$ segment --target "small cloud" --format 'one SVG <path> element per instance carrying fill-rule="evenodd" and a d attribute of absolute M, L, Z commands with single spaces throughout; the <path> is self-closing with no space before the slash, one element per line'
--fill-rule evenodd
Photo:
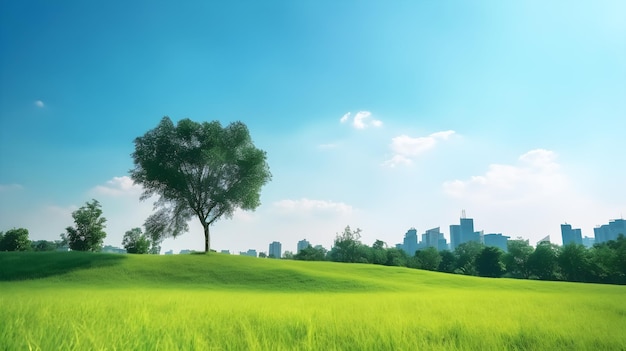
<path fill-rule="evenodd" d="M 115 177 L 107 182 L 103 185 L 99 185 L 92 189 L 92 192 L 101 195 L 117 197 L 125 195 L 138 195 L 142 193 L 143 188 L 139 185 L 135 184 L 131 178 L 127 176 L 123 176 L 121 177 Z"/>
<path fill-rule="evenodd" d="M 412 163 L 412 159 L 429 150 L 435 147 L 436 144 L 441 141 L 447 140 L 456 133 L 451 130 L 444 131 L 433 133 L 425 137 L 418 137 L 414 138 L 406 135 L 401 135 L 393 138 L 390 146 L 394 154 L 391 159 L 384 162 L 383 165 L 391 168 L 401 165 L 409 165 Z"/>
<path fill-rule="evenodd" d="M 321 200 L 317 200 L 302 198 L 303 199 L 295 200 L 287 199 L 278 201 L 273 204 L 273 207 L 284 213 L 291 214 L 317 214 L 322 213 L 345 214 L 349 214 L 353 212 L 353 207 L 342 202 L 338 202 Z"/>
<path fill-rule="evenodd" d="M 351 113 L 349 112 L 345 114 L 340 118 L 340 123 L 344 123 L 348 121 L 350 117 Z"/>
<path fill-rule="evenodd" d="M 354 116 L 352 122 L 352 126 L 357 129 L 364 129 L 370 126 L 375 127 L 381 127 L 384 123 L 381 121 L 376 119 L 372 119 L 371 116 L 372 115 L 370 111 L 358 111 Z M 351 117 L 351 112 L 348 112 L 341 117 L 340 120 L 341 123 L 345 123 L 349 121 Z"/>
<path fill-rule="evenodd" d="M 35 104 L 35 106 L 39 108 L 43 108 L 45 106 L 43 101 L 41 100 L 36 100 L 34 104 Z"/>
<path fill-rule="evenodd" d="M 23 189 L 23 186 L 19 184 L 15 184 L 15 183 L 13 184 L 0 184 L 0 192 L 4 192 L 20 190 Z"/>

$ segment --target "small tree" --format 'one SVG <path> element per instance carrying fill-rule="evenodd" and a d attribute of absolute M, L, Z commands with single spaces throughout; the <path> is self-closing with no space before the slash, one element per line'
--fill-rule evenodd
<path fill-rule="evenodd" d="M 523 240 L 521 237 L 516 240 L 509 240 L 507 243 L 507 253 L 503 257 L 507 272 L 509 273 L 510 277 L 519 278 L 528 278 L 530 274 L 528 263 L 529 258 L 535 249 L 531 245 L 530 247 L 528 240 Z"/>
<path fill-rule="evenodd" d="M 132 154 L 135 166 L 131 171 L 133 181 L 144 186 L 143 200 L 157 194 L 159 199 L 154 206 L 159 209 L 147 220 L 156 224 L 150 236 L 157 235 L 162 238 L 170 236 L 175 237 L 188 230 L 188 221 L 195 217 L 199 220 L 204 230 L 205 244 L 205 252 L 210 252 L 210 239 L 209 226 L 223 217 L 230 218 L 236 209 L 253 210 L 260 205 L 260 188 L 271 179 L 265 152 L 254 146 L 246 126 L 240 122 L 235 122 L 223 128 L 218 121 L 198 123 L 187 119 L 180 120 L 176 127 L 168 117 L 164 117 L 156 128 L 135 139 L 135 152 Z"/>
<path fill-rule="evenodd" d="M 63 241 L 67 241 L 71 250 L 80 251 L 101 251 L 103 241 L 107 234 L 104 231 L 106 218 L 102 217 L 102 211 L 100 203 L 94 199 L 88 203 L 72 213 L 76 227 L 66 227 L 67 236 L 62 236 Z"/>
<path fill-rule="evenodd" d="M 559 276 L 557 259 L 559 251 L 559 247 L 548 242 L 539 242 L 535 249 L 528 258 L 528 266 L 530 277 L 532 278 L 544 280 L 556 280 Z"/>
<path fill-rule="evenodd" d="M 57 250 L 58 244 L 52 241 L 40 240 L 36 241 L 31 242 L 31 246 L 32 250 L 37 251 L 53 251 Z"/>
<path fill-rule="evenodd" d="M 433 247 L 428 247 L 428 248 L 421 250 L 416 251 L 415 256 L 417 266 L 416 268 L 433 271 L 437 270 L 442 260 L 442 258 L 437 249 Z"/>
<path fill-rule="evenodd" d="M 0 235 L 0 251 L 25 251 L 30 250 L 30 241 L 28 237 L 29 233 L 27 229 L 23 228 L 14 229 L 8 230 L 4 235 Z"/>
<path fill-rule="evenodd" d="M 351 230 L 350 226 L 347 226 L 344 230 L 344 232 L 336 236 L 333 247 L 329 253 L 330 259 L 337 262 L 361 262 L 360 247 L 361 246 L 360 237 L 361 229 Z"/>
<path fill-rule="evenodd" d="M 504 265 L 501 260 L 503 252 L 499 248 L 495 247 L 488 246 L 483 248 L 481 252 L 477 256 L 475 260 L 477 270 L 479 275 L 485 277 L 500 277 L 504 273 L 505 269 Z"/>
<path fill-rule="evenodd" d="M 140 228 L 133 228 L 125 233 L 123 239 L 122 244 L 128 253 L 135 254 L 145 254 L 149 252 L 151 244 L 150 239 L 144 234 Z"/>

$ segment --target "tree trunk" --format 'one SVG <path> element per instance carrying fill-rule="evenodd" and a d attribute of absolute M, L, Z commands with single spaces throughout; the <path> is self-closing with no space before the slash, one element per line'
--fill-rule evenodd
<path fill-rule="evenodd" d="M 205 245 L 205 253 L 209 253 L 210 251 L 210 240 L 209 225 L 210 224 L 205 221 L 202 221 L 203 229 L 204 227 Z"/>

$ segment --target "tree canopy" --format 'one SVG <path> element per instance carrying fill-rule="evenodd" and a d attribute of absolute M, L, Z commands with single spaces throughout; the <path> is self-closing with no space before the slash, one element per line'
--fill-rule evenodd
<path fill-rule="evenodd" d="M 0 232 L 0 251 L 25 251 L 30 250 L 31 244 L 29 238 L 29 233 L 27 229 L 23 228 L 18 228 L 16 229 L 12 229 L 7 231 L 4 235 Z"/>
<path fill-rule="evenodd" d="M 77 210 L 71 213 L 75 223 L 75 227 L 67 227 L 66 230 L 67 235 L 62 235 L 62 239 L 68 243 L 71 250 L 80 251 L 101 251 L 103 241 L 106 236 L 105 228 L 106 218 L 102 217 L 102 211 L 100 203 L 93 198 L 92 201 L 87 203 Z"/>
<path fill-rule="evenodd" d="M 146 229 L 151 237 L 175 237 L 189 230 L 187 222 L 196 216 L 204 228 L 205 244 L 205 252 L 210 252 L 210 239 L 209 226 L 222 217 L 230 218 L 236 209 L 253 210 L 260 205 L 260 188 L 271 179 L 265 152 L 255 147 L 245 124 L 241 122 L 234 122 L 223 128 L 218 121 L 197 123 L 188 119 L 180 120 L 175 126 L 169 117 L 164 117 L 156 127 L 145 134 L 135 139 L 135 151 L 132 155 L 135 167 L 130 172 L 133 180 L 144 187 L 143 200 L 157 195 L 159 198 L 155 205 L 156 212 L 146 220 Z"/>
<path fill-rule="evenodd" d="M 149 238 L 144 234 L 142 232 L 141 228 L 133 228 L 125 233 L 123 239 L 122 244 L 128 253 L 135 254 L 145 254 L 150 252 L 151 243 Z"/>

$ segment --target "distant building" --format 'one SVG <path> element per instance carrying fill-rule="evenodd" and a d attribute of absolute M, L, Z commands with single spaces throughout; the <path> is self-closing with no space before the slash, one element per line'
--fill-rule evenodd
<path fill-rule="evenodd" d="M 268 250 L 270 259 L 271 258 L 281 258 L 282 252 L 281 248 L 282 246 L 280 242 L 274 241 L 269 246 L 269 250 Z"/>
<path fill-rule="evenodd" d="M 179 254 L 188 254 L 192 253 L 192 250 L 186 249 L 182 250 L 180 250 Z"/>
<path fill-rule="evenodd" d="M 230 254 L 230 251 L 228 250 L 221 250 L 220 252 L 223 254 Z"/>
<path fill-rule="evenodd" d="M 101 252 L 110 253 L 127 253 L 126 249 L 121 248 L 112 246 L 110 245 L 106 245 L 102 248 Z"/>
<path fill-rule="evenodd" d="M 461 244 L 472 241 L 481 242 L 481 232 L 475 232 L 474 227 L 473 218 L 466 218 L 465 212 L 463 209 L 460 221 L 460 225 L 450 225 L 450 234 L 451 244 L 450 249 L 454 250 Z"/>
<path fill-rule="evenodd" d="M 543 243 L 550 243 L 550 235 L 548 235 L 537 242 L 537 245 Z"/>
<path fill-rule="evenodd" d="M 418 249 L 418 245 L 417 230 L 414 228 L 410 228 L 406 233 L 403 241 L 402 248 L 409 256 L 413 256 Z"/>
<path fill-rule="evenodd" d="M 253 249 L 249 249 L 248 251 L 244 252 L 243 252 L 238 253 L 243 256 L 257 257 L 257 251 Z"/>
<path fill-rule="evenodd" d="M 594 238 L 585 236 L 582 240 L 582 244 L 586 247 L 589 248 L 593 247 L 594 243 L 595 243 L 595 239 Z"/>
<path fill-rule="evenodd" d="M 484 245 L 488 246 L 497 247 L 504 251 L 505 252 L 507 252 L 507 244 L 508 240 L 510 237 L 502 235 L 501 233 L 496 233 L 498 234 L 487 234 L 483 236 L 483 239 Z"/>
<path fill-rule="evenodd" d="M 594 228 L 595 243 L 601 243 L 612 240 L 616 240 L 620 234 L 626 235 L 626 220 L 622 219 L 615 219 L 607 224 Z"/>
<path fill-rule="evenodd" d="M 582 245 L 582 236 L 581 229 L 572 229 L 572 226 L 568 224 L 561 224 L 562 243 L 564 246 L 573 243 Z"/>
<path fill-rule="evenodd" d="M 450 225 L 450 251 L 454 251 L 459 244 L 460 246 L 461 240 L 461 226 L 459 225 Z"/>
<path fill-rule="evenodd" d="M 444 237 L 443 233 L 440 232 L 440 227 L 436 227 L 428 230 L 422 235 L 422 240 L 419 245 L 420 249 L 424 249 L 429 247 L 433 247 L 439 251 L 447 249 L 448 247 L 446 239 Z"/>
<path fill-rule="evenodd" d="M 169 250 L 165 252 L 165 255 L 172 255 L 174 253 L 173 250 Z"/>
<path fill-rule="evenodd" d="M 305 239 L 301 240 L 297 243 L 297 253 L 298 253 L 302 250 L 307 248 L 312 245 L 310 243 L 310 242 Z"/>

